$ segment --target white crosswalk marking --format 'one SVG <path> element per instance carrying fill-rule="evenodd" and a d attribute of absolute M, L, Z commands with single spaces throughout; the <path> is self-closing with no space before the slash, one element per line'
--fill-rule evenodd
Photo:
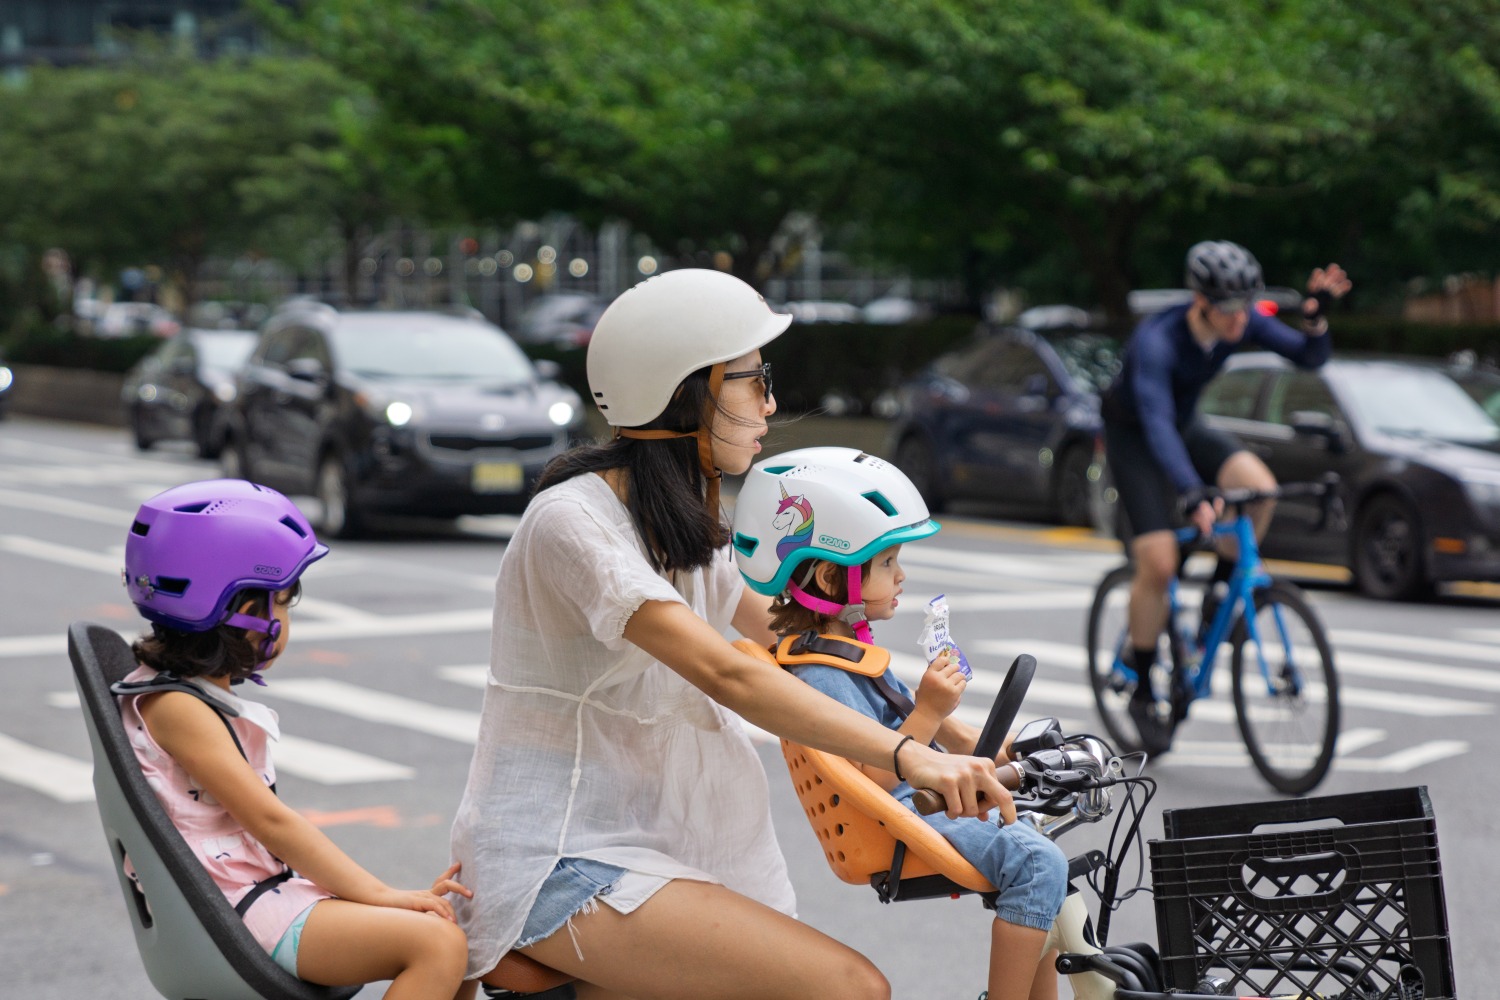
<path fill-rule="evenodd" d="M 1400 714 L 1427 717 L 1466 716 L 1494 714 L 1494 705 L 1484 701 L 1450 699 L 1412 693 L 1354 687 L 1346 682 L 1340 685 L 1341 701 L 1346 705 Z M 1064 666 L 1084 671 L 1087 657 L 1081 646 L 1036 639 L 1010 640 L 984 640 L 973 645 L 977 651 L 1006 658 L 1028 651 L 1050 667 Z M 1224 702 L 1200 701 L 1192 709 L 1195 718 L 1205 718 L 1223 714 L 1228 721 L 1233 721 L 1233 707 Z M 1392 664 L 1400 663 L 1400 670 L 1379 668 L 1378 675 L 1401 679 L 1413 679 L 1416 666 L 1406 661 L 1387 661 Z M 1335 664 L 1340 674 L 1363 672 L 1367 663 L 1356 654 L 1345 654 L 1357 661 L 1350 669 L 1345 669 L 1345 656 L 1336 655 Z M 1419 666 L 1424 673 L 1430 667 L 1437 671 L 1458 669 L 1423 663 Z M 1086 698 L 1093 697 L 1079 684 Z M 1220 661 L 1215 669 L 1228 665 Z"/>
<path fill-rule="evenodd" d="M 322 784 L 335 785 L 410 779 L 416 774 L 413 768 L 333 745 L 283 734 L 273 749 L 273 757 L 277 770 Z"/>
<path fill-rule="evenodd" d="M 477 742 L 480 718 L 479 713 L 437 706 L 335 680 L 290 678 L 280 680 L 265 689 L 265 694 L 373 722 L 405 728 L 451 740 L 472 744 Z"/>
<path fill-rule="evenodd" d="M 0 734 L 0 779 L 33 790 L 63 803 L 91 802 L 94 798 L 92 779 L 92 765 L 88 762 L 40 748 Z"/>

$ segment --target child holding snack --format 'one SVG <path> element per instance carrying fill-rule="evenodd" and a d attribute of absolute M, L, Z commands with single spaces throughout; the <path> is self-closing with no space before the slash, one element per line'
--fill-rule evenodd
<path fill-rule="evenodd" d="M 860 645 L 873 645 L 869 622 L 892 618 L 906 577 L 899 564 L 900 546 L 938 532 L 919 493 L 897 468 L 873 456 L 845 448 L 807 448 L 774 456 L 753 466 L 737 499 L 733 541 L 741 573 L 756 592 L 775 595 L 771 627 L 784 638 L 801 635 L 797 646 L 838 657 L 842 648 L 858 657 Z M 999 890 L 992 935 L 988 1000 L 1046 1000 L 1057 997 L 1057 974 L 1043 953 L 1047 932 L 1060 909 L 1066 893 L 1067 859 L 1051 841 L 1025 822 L 1000 825 L 978 818 L 949 819 L 941 813 L 924 817 Z M 893 755 L 892 770 L 858 764 L 865 773 L 910 808 L 915 789 L 901 777 L 901 748 L 909 741 L 940 744 L 952 752 L 972 753 L 978 733 L 952 717 L 967 681 L 950 640 L 931 661 L 914 694 L 888 669 L 876 679 L 834 666 L 804 665 L 788 668 L 819 691 L 866 714 L 906 737 Z"/>

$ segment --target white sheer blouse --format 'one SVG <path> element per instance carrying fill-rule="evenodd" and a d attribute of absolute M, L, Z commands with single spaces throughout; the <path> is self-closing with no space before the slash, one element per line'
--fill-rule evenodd
<path fill-rule="evenodd" d="M 453 853 L 475 898 L 454 900 L 470 946 L 470 975 L 485 973 L 514 945 L 542 882 L 562 856 L 584 857 L 652 876 L 713 881 L 791 915 L 795 896 L 772 828 L 765 772 L 738 718 L 622 636 L 633 613 L 647 600 L 682 602 L 721 632 L 727 631 L 745 586 L 726 547 L 705 570 L 675 574 L 675 584 L 652 569 L 626 510 L 601 476 L 585 474 L 541 492 L 531 503 L 501 561 L 497 582 L 489 683 L 485 694 L 479 739 L 452 832 Z"/>

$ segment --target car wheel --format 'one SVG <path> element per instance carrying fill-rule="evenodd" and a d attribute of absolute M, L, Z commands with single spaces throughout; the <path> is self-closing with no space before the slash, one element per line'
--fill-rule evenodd
<path fill-rule="evenodd" d="M 222 440 L 216 440 L 213 428 L 213 418 L 211 413 L 201 413 L 194 421 L 194 441 L 198 457 L 207 460 L 212 460 L 218 457 L 222 449 Z"/>
<path fill-rule="evenodd" d="M 145 451 L 150 449 L 154 443 L 145 428 L 144 415 L 140 407 L 136 406 L 131 409 L 131 426 L 135 448 L 140 451 Z"/>
<path fill-rule="evenodd" d="M 947 499 L 942 492 L 938 480 L 937 463 L 930 444 L 917 435 L 909 435 L 900 441 L 897 448 L 895 463 L 910 480 L 924 499 L 929 510 L 934 513 L 940 512 L 946 507 Z"/>
<path fill-rule="evenodd" d="M 252 471 L 243 441 L 232 435 L 227 435 L 219 455 L 220 470 L 224 478 L 253 481 Z"/>
<path fill-rule="evenodd" d="M 1081 445 L 1073 445 L 1066 450 L 1057 465 L 1053 489 L 1053 517 L 1063 525 L 1090 527 L 1094 525 L 1095 505 L 1094 493 L 1097 485 L 1090 477 L 1092 457 L 1087 449 Z"/>
<path fill-rule="evenodd" d="M 1371 596 L 1383 599 L 1404 600 L 1420 598 L 1430 593 L 1432 588 L 1423 564 L 1422 531 L 1416 512 L 1408 502 L 1396 495 L 1386 493 L 1375 496 L 1362 507 L 1356 519 L 1351 562 L 1354 578 L 1360 590 Z"/>
<path fill-rule="evenodd" d="M 359 534 L 363 526 L 362 518 L 352 499 L 350 479 L 346 464 L 337 454 L 331 452 L 324 455 L 320 462 L 315 489 L 322 511 L 318 525 L 320 532 L 328 537 L 349 538 Z"/>

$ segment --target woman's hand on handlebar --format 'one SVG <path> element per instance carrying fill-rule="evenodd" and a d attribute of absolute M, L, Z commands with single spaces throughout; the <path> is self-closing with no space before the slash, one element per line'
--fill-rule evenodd
<path fill-rule="evenodd" d="M 937 752 L 928 747 L 911 742 L 901 752 L 902 774 L 914 788 L 931 790 L 943 798 L 949 818 L 970 817 L 983 817 L 992 809 L 999 808 L 1006 824 L 1016 822 L 1015 807 L 1009 791 L 1002 786 L 996 776 L 994 762 L 972 757 Z"/>

